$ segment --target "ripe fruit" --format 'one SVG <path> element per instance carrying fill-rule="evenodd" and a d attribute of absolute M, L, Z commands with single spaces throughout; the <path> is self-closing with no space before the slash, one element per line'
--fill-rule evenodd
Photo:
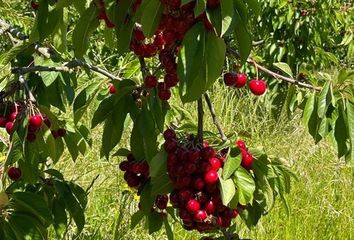
<path fill-rule="evenodd" d="M 60 137 L 64 137 L 66 134 L 66 130 L 62 128 L 59 128 L 57 131 L 58 136 Z"/>
<path fill-rule="evenodd" d="M 242 140 L 238 140 L 236 143 L 237 146 L 241 149 L 246 149 L 246 145 L 244 141 Z"/>
<path fill-rule="evenodd" d="M 160 209 L 166 209 L 167 207 L 168 200 L 168 196 L 166 195 L 158 195 L 156 198 L 155 202 L 156 206 Z"/>
<path fill-rule="evenodd" d="M 194 215 L 194 219 L 198 222 L 202 222 L 207 218 L 207 214 L 205 210 L 200 210 Z"/>
<path fill-rule="evenodd" d="M 13 122 L 7 122 L 5 126 L 6 130 L 8 134 L 12 134 L 14 129 L 13 130 L 14 124 Z"/>
<path fill-rule="evenodd" d="M 158 89 L 158 95 L 161 100 L 165 101 L 169 100 L 171 96 L 171 92 L 170 89 L 166 88 L 164 89 Z"/>
<path fill-rule="evenodd" d="M 116 92 L 116 86 L 115 88 L 114 84 L 110 83 L 109 86 L 109 93 L 111 94 L 115 94 Z"/>
<path fill-rule="evenodd" d="M 252 93 L 258 96 L 264 94 L 267 88 L 266 83 L 262 80 L 251 80 L 249 83 L 249 87 Z"/>
<path fill-rule="evenodd" d="M 207 7 L 211 9 L 217 8 L 220 4 L 220 0 L 208 0 L 207 3 Z"/>
<path fill-rule="evenodd" d="M 31 2 L 31 6 L 33 10 L 38 10 L 39 6 L 39 4 L 33 0 Z"/>
<path fill-rule="evenodd" d="M 215 184 L 218 180 L 218 174 L 215 170 L 211 170 L 209 171 L 205 174 L 204 179 L 207 184 Z"/>
<path fill-rule="evenodd" d="M 29 121 L 29 125 L 33 127 L 38 128 L 41 126 L 42 122 L 42 116 L 40 115 L 34 115 L 30 117 Z"/>
<path fill-rule="evenodd" d="M 144 80 L 144 84 L 146 88 L 153 88 L 157 86 L 157 80 L 156 76 L 151 75 L 147 75 L 149 76 L 146 76 Z"/>
<path fill-rule="evenodd" d="M 251 168 L 253 164 L 254 160 L 253 156 L 246 151 L 247 150 L 241 149 L 242 159 L 241 164 L 244 168 L 248 170 L 251 169 Z"/>
<path fill-rule="evenodd" d="M 237 79 L 237 75 L 233 73 L 226 73 L 224 76 L 224 82 L 226 86 L 232 86 L 236 84 Z"/>
<path fill-rule="evenodd" d="M 6 126 L 7 120 L 6 118 L 2 117 L 0 117 L 0 127 L 4 128 Z"/>
<path fill-rule="evenodd" d="M 234 85 L 234 87 L 239 88 L 241 88 L 245 86 L 247 82 L 247 77 L 246 75 L 242 73 L 238 73 L 236 76 L 236 81 Z"/>
<path fill-rule="evenodd" d="M 27 136 L 26 138 L 28 142 L 34 142 L 36 139 L 36 134 L 29 132 L 28 131 Z"/>
<path fill-rule="evenodd" d="M 188 212 L 192 214 L 198 212 L 196 211 L 200 210 L 200 204 L 197 200 L 193 199 L 192 199 L 188 201 L 186 205 L 186 210 L 187 208 Z"/>
<path fill-rule="evenodd" d="M 19 112 L 13 112 L 9 115 L 8 120 L 11 121 L 12 121 L 12 122 L 16 120 L 18 113 Z"/>
<path fill-rule="evenodd" d="M 43 121 L 45 125 L 49 128 L 51 127 L 51 122 L 49 118 L 47 117 L 43 117 Z"/>
<path fill-rule="evenodd" d="M 212 201 L 208 201 L 205 206 L 205 209 L 208 214 L 212 214 L 214 213 L 216 208 L 214 202 Z"/>
<path fill-rule="evenodd" d="M 212 168 L 212 169 L 216 171 L 220 169 L 221 165 L 221 163 L 219 159 L 214 157 L 210 159 L 209 162 Z"/>
<path fill-rule="evenodd" d="M 14 167 L 10 167 L 7 172 L 8 175 L 10 179 L 14 181 L 18 181 L 21 178 L 22 174 L 21 170 L 18 168 Z"/>

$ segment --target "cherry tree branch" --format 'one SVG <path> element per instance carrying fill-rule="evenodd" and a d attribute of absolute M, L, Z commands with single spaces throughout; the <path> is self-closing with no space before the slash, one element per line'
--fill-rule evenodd
<path fill-rule="evenodd" d="M 28 96 L 28 98 L 32 103 L 36 103 L 37 102 L 34 96 L 22 74 L 20 75 L 19 76 L 19 82 L 24 86 Z"/>
<path fill-rule="evenodd" d="M 215 126 L 217 127 L 218 131 L 223 142 L 226 142 L 227 140 L 227 138 L 223 130 L 216 114 L 215 111 L 214 107 L 212 103 L 208 94 L 209 93 L 205 93 L 204 96 L 210 112 Z"/>
<path fill-rule="evenodd" d="M 254 60 L 250 58 L 248 58 L 247 61 L 247 63 L 254 65 L 257 69 L 274 78 L 278 80 L 289 82 L 289 83 L 297 85 L 300 87 L 314 90 L 319 91 L 322 89 L 319 87 L 313 86 L 313 85 L 298 81 L 298 80 L 288 77 L 282 75 L 274 72 L 259 64 Z M 235 57 L 239 58 L 239 53 L 235 50 L 231 48 L 229 48 L 228 47 L 227 52 Z"/>
<path fill-rule="evenodd" d="M 32 72 L 41 71 L 63 72 L 70 72 L 74 69 L 78 67 L 85 67 L 91 70 L 92 71 L 99 73 L 113 80 L 117 80 L 119 81 L 123 80 L 120 77 L 116 76 L 108 71 L 91 64 L 85 62 L 77 59 L 71 61 L 66 63 L 62 66 L 41 66 L 21 67 L 17 67 L 12 69 L 12 73 L 19 74 L 24 74 Z"/>

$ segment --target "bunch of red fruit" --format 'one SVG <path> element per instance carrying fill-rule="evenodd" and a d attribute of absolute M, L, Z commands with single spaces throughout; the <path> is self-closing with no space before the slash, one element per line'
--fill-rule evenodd
<path fill-rule="evenodd" d="M 155 35 L 151 39 L 147 39 L 139 26 L 135 27 L 133 33 L 133 37 L 129 48 L 138 56 L 147 58 L 152 57 L 158 54 L 161 65 L 165 73 L 163 82 L 158 82 L 157 76 L 151 75 L 146 76 L 144 80 L 144 86 L 149 89 L 157 87 L 158 91 L 158 95 L 161 100 L 166 101 L 170 99 L 171 95 L 171 88 L 176 86 L 179 81 L 177 74 L 177 69 L 176 56 L 179 50 L 182 41 L 186 33 L 196 22 L 201 21 L 203 22 L 207 30 L 212 30 L 213 27 L 207 18 L 205 13 L 198 16 L 194 16 L 194 9 L 196 2 L 196 0 L 182 6 L 181 5 L 181 0 L 160 0 L 165 6 L 165 10 L 162 16 Z M 208 0 L 208 7 L 213 8 L 218 7 L 220 4 L 219 0 Z"/>
<path fill-rule="evenodd" d="M 119 166 L 120 170 L 124 171 L 124 179 L 127 183 L 129 187 L 138 189 L 139 190 L 147 181 L 149 177 L 149 166 L 147 162 L 145 161 L 137 161 L 133 155 L 128 153 L 127 160 L 121 162 Z"/>
<path fill-rule="evenodd" d="M 242 158 L 241 165 L 243 167 L 248 170 L 250 170 L 252 167 L 254 160 L 253 156 L 249 153 L 245 143 L 243 140 L 238 140 L 236 143 L 236 147 L 237 145 L 241 153 Z"/>
<path fill-rule="evenodd" d="M 179 215 L 183 222 L 184 228 L 188 230 L 196 229 L 201 232 L 209 231 L 221 228 L 226 228 L 230 226 L 232 219 L 238 216 L 237 210 L 229 208 L 223 205 L 218 185 L 219 176 L 217 171 L 224 166 L 224 156 L 218 153 L 211 147 L 206 144 L 200 146 L 194 143 L 195 139 L 191 138 L 178 140 L 176 134 L 173 129 L 169 129 L 164 132 L 165 143 L 164 148 L 168 154 L 167 159 L 167 170 L 170 178 L 174 186 L 174 190 L 170 195 L 170 200 L 173 207 L 178 209 Z"/>
<path fill-rule="evenodd" d="M 247 82 L 247 78 L 246 74 L 242 73 L 237 73 L 229 72 L 224 75 L 224 81 L 225 85 L 232 87 L 239 88 L 241 88 L 245 86 Z M 264 94 L 267 88 L 265 81 L 256 79 L 250 80 L 248 85 L 252 93 L 258 96 Z"/>

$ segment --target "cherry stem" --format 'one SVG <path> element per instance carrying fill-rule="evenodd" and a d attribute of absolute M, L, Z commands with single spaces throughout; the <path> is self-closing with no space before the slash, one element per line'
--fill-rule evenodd
<path fill-rule="evenodd" d="M 249 64 L 251 64 L 255 66 L 256 68 L 257 69 L 274 78 L 278 80 L 285 81 L 303 88 L 312 89 L 312 90 L 321 91 L 322 88 L 320 87 L 313 86 L 313 85 L 298 81 L 298 80 L 288 77 L 282 75 L 274 72 L 259 64 L 253 59 L 251 58 L 249 58 L 245 61 Z M 227 52 L 231 55 L 237 58 L 241 58 L 240 57 L 239 53 L 235 50 L 229 47 L 228 49 L 227 47 Z"/>
<path fill-rule="evenodd" d="M 227 140 L 227 138 L 223 130 L 216 114 L 215 111 L 214 107 L 212 103 L 208 94 L 209 93 L 205 93 L 204 96 L 209 109 L 211 115 L 213 120 L 214 125 L 217 127 L 218 131 L 223 142 L 226 142 Z"/>
<path fill-rule="evenodd" d="M 25 80 L 23 75 L 21 73 L 19 76 L 19 82 L 24 86 L 28 96 L 28 100 L 29 99 L 31 103 L 35 103 L 37 102 L 33 94 L 28 85 L 26 80 Z"/>
<path fill-rule="evenodd" d="M 203 116 L 204 118 L 203 103 L 202 98 L 201 98 L 197 100 L 198 117 L 198 133 L 197 138 L 199 143 L 202 144 L 203 142 Z"/>
<path fill-rule="evenodd" d="M 145 79 L 145 78 L 149 73 L 149 71 L 146 64 L 144 57 L 141 57 L 140 55 L 139 59 L 141 72 L 142 72 L 143 79 Z"/>

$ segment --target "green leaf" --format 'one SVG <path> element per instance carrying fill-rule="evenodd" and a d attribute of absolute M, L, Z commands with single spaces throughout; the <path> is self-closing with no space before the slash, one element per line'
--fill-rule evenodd
<path fill-rule="evenodd" d="M 312 114 L 314 110 L 315 98 L 315 93 L 312 93 L 308 99 L 307 99 L 303 114 L 303 123 L 306 128 L 308 127 L 308 124 L 310 120 Z"/>
<path fill-rule="evenodd" d="M 131 222 L 130 229 L 133 230 L 139 223 L 144 217 L 145 215 L 143 211 L 140 210 L 136 212 L 131 216 Z"/>
<path fill-rule="evenodd" d="M 261 13 L 261 4 L 257 1 L 259 0 L 245 0 L 245 1 L 249 7 L 250 8 L 253 10 L 256 15 L 260 15 Z"/>
<path fill-rule="evenodd" d="M 207 1 L 205 0 L 196 0 L 196 5 L 194 11 L 194 15 L 197 16 L 198 16 L 204 12 L 206 8 Z"/>
<path fill-rule="evenodd" d="M 322 90 L 319 96 L 318 101 L 318 108 L 317 113 L 319 118 L 324 118 L 329 105 L 330 105 L 331 101 L 331 97 L 329 93 L 330 85 L 331 83 L 328 81 L 327 81 L 322 89 Z"/>
<path fill-rule="evenodd" d="M 43 239 L 43 240 L 47 239 L 48 235 L 46 227 L 41 224 L 37 219 L 32 216 L 26 214 L 20 213 L 13 213 L 9 219 L 8 222 L 9 224 L 16 236 L 15 240 L 19 239 L 32 240 L 39 240 Z"/>
<path fill-rule="evenodd" d="M 16 192 L 12 194 L 12 201 L 14 202 L 17 211 L 21 211 L 28 212 L 32 214 L 38 218 L 42 223 L 43 224 L 47 224 L 53 221 L 50 213 L 48 209 L 48 206 L 44 199 L 40 196 L 36 194 L 28 192 Z"/>
<path fill-rule="evenodd" d="M 237 187 L 237 193 L 239 197 L 239 203 L 243 205 L 246 205 L 253 202 L 253 196 L 255 189 L 255 184 L 254 180 L 251 175 L 247 170 L 242 167 L 239 167 L 235 173 L 235 177 L 234 180 Z"/>
<path fill-rule="evenodd" d="M 174 240 L 174 236 L 173 231 L 170 224 L 169 223 L 167 217 L 164 217 L 163 220 L 163 224 L 164 224 L 167 237 L 168 240 Z"/>
<path fill-rule="evenodd" d="M 335 123 L 334 134 L 337 145 L 337 150 L 339 159 L 341 157 L 342 157 L 348 152 L 347 141 L 349 139 L 347 127 L 346 117 L 346 113 L 342 102 L 339 102 L 338 107 L 338 117 Z"/>
<path fill-rule="evenodd" d="M 293 78 L 293 74 L 291 69 L 289 65 L 287 63 L 281 62 L 277 62 L 279 63 L 273 63 L 274 66 L 278 69 L 285 73 L 292 78 Z"/>
<path fill-rule="evenodd" d="M 150 182 L 149 182 L 145 184 L 141 193 L 140 200 L 141 209 L 145 214 L 149 214 L 151 212 L 151 208 L 152 208 L 155 201 L 155 196 L 152 195 L 152 186 Z"/>
<path fill-rule="evenodd" d="M 150 170 L 150 175 L 152 178 L 161 175 L 161 173 L 166 172 L 167 168 L 167 154 L 164 150 L 160 150 L 149 162 Z"/>
<path fill-rule="evenodd" d="M 234 197 L 236 193 L 236 188 L 234 183 L 232 179 L 230 179 L 224 180 L 223 178 L 219 177 L 219 187 L 223 204 L 226 206 L 229 204 Z"/>
<path fill-rule="evenodd" d="M 125 99 L 123 97 L 118 103 L 111 115 L 105 120 L 104 128 L 102 137 L 102 141 L 101 156 L 105 156 L 108 159 L 111 151 L 120 141 L 123 133 L 125 120 L 128 113 L 128 111 Z"/>
<path fill-rule="evenodd" d="M 223 179 L 228 179 L 233 175 L 236 170 L 240 165 L 241 163 L 242 157 L 240 154 L 235 157 L 233 157 L 229 156 L 227 159 L 223 168 L 223 172 L 222 175 Z"/>
<path fill-rule="evenodd" d="M 73 32 L 73 37 L 72 35 L 73 43 L 73 49 L 74 47 L 75 56 L 82 59 L 88 48 L 89 44 L 89 38 L 91 34 L 98 26 L 99 25 L 99 21 L 97 17 L 98 13 L 98 9 L 97 8 L 93 3 L 89 8 L 84 11 L 77 23 Z"/>
<path fill-rule="evenodd" d="M 347 115 L 348 127 L 348 131 L 350 143 L 350 148 L 349 157 L 347 158 L 350 163 L 350 164 L 354 165 L 354 103 L 348 100 L 347 103 Z"/>
<path fill-rule="evenodd" d="M 142 29 L 144 33 L 147 38 L 151 38 L 154 34 L 156 30 L 160 20 L 164 7 L 160 0 L 147 0 L 149 1 L 144 9 L 144 11 L 141 18 Z"/>
<path fill-rule="evenodd" d="M 3 52 L 0 56 L 0 66 L 2 65 L 6 65 L 16 58 L 17 54 L 18 55 L 26 49 L 28 48 L 31 43 L 32 42 L 28 42 L 24 41 L 22 42 L 20 42 L 13 46 L 10 50 Z"/>
<path fill-rule="evenodd" d="M 243 64 L 247 59 L 251 51 L 252 47 L 252 41 L 251 36 L 249 32 L 246 27 L 247 25 L 241 18 L 241 17 L 238 11 L 236 11 L 234 15 L 235 21 L 236 21 L 235 26 L 235 32 L 236 38 L 238 45 L 238 49 L 240 54 L 240 58 Z"/>
<path fill-rule="evenodd" d="M 162 215 L 154 211 L 151 211 L 148 216 L 149 234 L 151 234 L 160 230 L 163 224 Z"/>
<path fill-rule="evenodd" d="M 225 34 L 231 25 L 233 19 L 234 13 L 234 0 L 222 0 L 221 2 L 220 0 L 221 9 L 222 21 L 222 25 L 221 36 Z"/>
<path fill-rule="evenodd" d="M 53 207 L 52 211 L 54 219 L 54 221 L 53 226 L 55 230 L 58 237 L 62 237 L 67 227 L 67 215 L 65 209 L 65 203 L 63 199 L 61 198 L 55 198 L 53 201 Z"/>

